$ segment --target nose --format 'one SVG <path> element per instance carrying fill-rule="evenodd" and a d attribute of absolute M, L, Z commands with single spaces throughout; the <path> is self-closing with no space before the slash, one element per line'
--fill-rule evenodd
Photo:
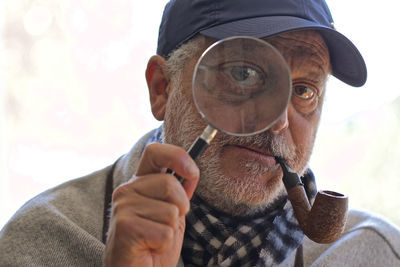
<path fill-rule="evenodd" d="M 289 125 L 288 118 L 288 113 L 287 108 L 282 115 L 279 118 L 271 127 L 269 130 L 272 134 L 278 134 L 287 129 Z"/>

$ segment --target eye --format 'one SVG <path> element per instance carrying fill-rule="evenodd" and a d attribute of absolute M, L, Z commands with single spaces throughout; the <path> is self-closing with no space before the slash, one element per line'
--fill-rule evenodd
<path fill-rule="evenodd" d="M 297 82 L 295 81 L 293 85 L 293 95 L 291 100 L 293 104 L 293 105 L 297 111 L 305 115 L 310 114 L 318 107 L 319 100 L 320 98 L 318 92 L 319 92 L 319 88 L 314 86 L 311 84 L 304 82 Z"/>
<path fill-rule="evenodd" d="M 296 96 L 300 98 L 305 100 L 309 100 L 315 97 L 315 91 L 309 87 L 304 85 L 296 85 L 298 86 L 294 86 L 294 90 L 293 91 Z"/>
<path fill-rule="evenodd" d="M 259 85 L 263 80 L 263 76 L 261 72 L 254 68 L 249 66 L 227 66 L 223 68 L 223 69 L 226 75 L 227 75 L 233 79 L 234 81 L 242 86 L 250 87 Z"/>
<path fill-rule="evenodd" d="M 263 70 L 259 67 L 257 65 L 241 61 L 234 61 L 230 62 L 223 62 L 222 64 L 215 66 L 201 66 L 198 70 L 198 75 L 201 75 L 201 88 L 210 95 L 207 97 L 212 97 L 224 104 L 235 105 L 239 105 L 257 97 L 268 89 L 265 85 L 265 81 L 267 76 Z"/>

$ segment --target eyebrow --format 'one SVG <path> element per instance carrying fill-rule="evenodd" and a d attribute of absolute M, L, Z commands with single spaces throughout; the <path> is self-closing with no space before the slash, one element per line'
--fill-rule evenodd
<path fill-rule="evenodd" d="M 323 70 L 321 66 L 318 66 L 318 71 L 312 70 L 308 72 L 305 73 L 308 80 L 315 82 L 325 82 L 327 77 L 328 77 L 330 73 L 329 72 L 327 73 Z"/>
<path fill-rule="evenodd" d="M 323 59 L 319 53 L 317 53 L 311 49 L 307 48 L 302 48 L 300 53 L 295 53 L 300 50 L 292 50 L 294 61 L 300 60 L 301 63 L 304 59 L 307 63 L 308 69 L 305 73 L 306 77 L 312 81 L 317 82 L 321 81 L 322 77 L 324 82 L 330 73 L 331 75 L 331 67 L 329 66 L 327 70 L 324 67 L 326 64 L 325 60 Z M 299 68 L 302 68 L 301 64 Z"/>

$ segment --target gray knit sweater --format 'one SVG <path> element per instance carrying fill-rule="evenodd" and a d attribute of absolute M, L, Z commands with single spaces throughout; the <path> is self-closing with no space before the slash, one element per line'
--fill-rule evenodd
<path fill-rule="evenodd" d="M 0 266 L 101 266 L 104 247 L 102 240 L 105 185 L 107 174 L 111 171 L 111 166 L 82 178 L 68 182 L 41 194 L 26 203 L 10 220 L 0 232 Z M 351 210 L 349 214 L 345 232 L 342 238 L 333 244 L 321 245 L 306 239 L 303 245 L 305 266 L 400 266 L 400 230 L 395 226 L 378 217 L 365 212 Z M 140 140 L 129 153 L 123 156 L 118 162 L 114 171 L 114 188 L 131 177 L 135 172 L 139 159 L 147 140 L 152 133 L 149 133 Z M 281 266 L 293 266 L 294 254 L 283 262 Z M 184 266 L 180 260 L 179 265 Z"/>

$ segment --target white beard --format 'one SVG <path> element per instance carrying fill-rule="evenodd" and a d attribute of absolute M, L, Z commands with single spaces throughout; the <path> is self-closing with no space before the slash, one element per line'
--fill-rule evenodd
<path fill-rule="evenodd" d="M 228 176 L 221 167 L 222 156 L 221 151 L 223 146 L 229 144 L 250 146 L 268 150 L 275 156 L 283 157 L 293 169 L 305 171 L 311 153 L 313 144 L 300 151 L 293 145 L 287 145 L 287 141 L 280 135 L 273 135 L 266 131 L 262 133 L 247 137 L 240 137 L 230 136 L 218 133 L 209 147 L 197 161 L 200 171 L 200 178 L 196 193 L 214 208 L 236 216 L 252 215 L 272 206 L 276 201 L 286 194 L 281 178 L 281 172 L 278 164 L 272 169 L 253 159 L 246 159 L 238 160 L 237 164 L 245 171 L 246 177 L 238 175 Z M 176 87 L 172 90 L 168 101 L 164 125 L 165 142 L 181 146 L 185 149 L 189 148 L 192 143 L 201 133 L 205 129 L 206 124 L 197 111 L 190 96 L 184 94 L 184 89 L 179 81 L 175 81 Z M 261 177 L 268 177 L 268 179 L 261 179 Z"/>

